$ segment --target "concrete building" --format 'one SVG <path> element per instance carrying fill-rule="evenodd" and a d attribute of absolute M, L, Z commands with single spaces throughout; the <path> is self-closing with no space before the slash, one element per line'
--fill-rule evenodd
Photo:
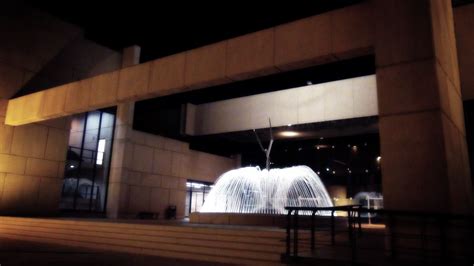
<path fill-rule="evenodd" d="M 12 5 L 0 11 L 10 15 L 1 16 L 2 40 L 0 47 L 0 214 L 27 215 L 58 215 L 61 210 L 100 213 L 109 218 L 133 218 L 142 213 L 159 213 L 162 219 L 170 206 L 176 206 L 178 218 L 188 216 L 193 202 L 192 187 L 209 187 L 223 172 L 246 165 L 240 152 L 225 155 L 194 145 L 201 140 L 236 132 L 266 131 L 269 117 L 277 133 L 290 129 L 303 134 L 304 125 L 312 125 L 313 135 L 301 139 L 318 139 L 365 134 L 376 134 L 380 151 L 378 159 L 384 208 L 390 210 L 431 211 L 455 214 L 472 214 L 474 209 L 474 189 L 470 163 L 474 157 L 472 143 L 474 84 L 474 36 L 470 33 L 474 25 L 474 3 L 454 6 L 447 0 L 402 1 L 398 0 L 366 1 L 150 61 L 140 62 L 140 47 L 133 46 L 117 52 L 86 39 L 80 28 L 28 7 Z M 353 62 L 361 58 L 373 58 L 373 71 L 347 77 L 267 90 L 235 91 L 257 80 L 270 80 L 291 73 Z M 331 196 L 346 200 L 355 194 L 337 184 L 327 186 Z M 149 109 L 153 102 L 179 99 L 178 109 Z M 147 119 L 160 127 L 155 133 L 140 126 Z M 344 125 L 338 136 L 326 125 Z M 204 93 L 210 100 L 195 100 Z M 176 123 L 167 127 L 165 121 Z M 285 141 L 284 135 L 276 138 Z"/>
<path fill-rule="evenodd" d="M 0 215 L 47 216 L 87 214 L 116 218 L 134 218 L 155 213 L 163 220 L 174 205 L 180 219 L 199 209 L 213 183 L 226 171 L 244 166 L 262 164 L 252 129 L 266 141 L 269 117 L 274 129 L 277 145 L 273 162 L 277 167 L 306 162 L 321 177 L 336 205 L 349 203 L 359 191 L 372 191 L 383 194 L 384 209 L 393 210 L 472 215 L 474 210 L 474 177 L 470 170 L 474 165 L 474 35 L 470 33 L 474 25 L 474 4 L 437 0 L 372 0 L 360 2 L 251 33 L 145 62 L 140 62 L 140 46 L 130 46 L 118 52 L 86 39 L 83 29 L 23 4 L 3 4 L 0 13 L 0 164 Z M 250 224 L 249 218 L 236 216 L 200 222 Z M 247 150 L 249 144 L 258 152 Z"/>

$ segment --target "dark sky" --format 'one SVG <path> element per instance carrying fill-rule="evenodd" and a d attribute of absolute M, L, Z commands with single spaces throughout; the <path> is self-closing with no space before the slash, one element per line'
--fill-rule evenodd
<path fill-rule="evenodd" d="M 142 47 L 142 56 L 141 61 L 146 61 L 204 45 L 284 23 L 362 1 L 357 0 L 267 1 L 207 1 L 177 1 L 169 2 L 152 0 L 146 1 L 137 0 L 133 1 L 108 1 L 74 0 L 62 1 L 44 0 L 40 1 L 26 0 L 30 4 L 57 17 L 82 27 L 85 31 L 86 37 L 99 43 L 118 50 L 130 45 L 137 44 Z"/>

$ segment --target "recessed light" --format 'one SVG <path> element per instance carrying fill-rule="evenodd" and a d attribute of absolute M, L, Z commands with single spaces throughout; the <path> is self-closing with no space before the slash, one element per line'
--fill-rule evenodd
<path fill-rule="evenodd" d="M 280 136 L 287 137 L 295 137 L 300 135 L 300 133 L 295 131 L 283 131 L 279 133 Z"/>

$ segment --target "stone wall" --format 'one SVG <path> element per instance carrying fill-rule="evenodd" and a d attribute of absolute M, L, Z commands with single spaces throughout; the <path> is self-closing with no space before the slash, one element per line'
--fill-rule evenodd
<path fill-rule="evenodd" d="M 228 170 L 236 167 L 236 160 L 228 158 L 190 150 L 187 143 L 151 134 L 140 132 L 132 129 L 133 104 L 123 104 L 118 106 L 116 127 L 111 170 L 109 181 L 108 203 L 107 210 L 108 217 L 114 218 L 119 217 L 135 217 L 137 213 L 143 211 L 160 213 L 160 217 L 164 217 L 165 209 L 170 205 L 176 205 L 178 218 L 184 216 L 186 185 L 186 179 L 214 182 L 219 175 Z"/>
<path fill-rule="evenodd" d="M 0 214 L 29 215 L 47 215 L 57 213 L 60 199 L 69 133 L 69 126 L 68 119 L 63 119 L 16 127 L 4 125 L 6 101 L 2 101 L 0 105 L 1 110 L 0 115 Z"/>

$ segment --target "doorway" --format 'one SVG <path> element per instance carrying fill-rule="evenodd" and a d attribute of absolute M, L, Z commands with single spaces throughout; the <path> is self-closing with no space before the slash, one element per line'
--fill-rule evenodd
<path fill-rule="evenodd" d="M 192 180 L 188 180 L 186 184 L 187 190 L 186 196 L 185 217 L 189 217 L 190 213 L 195 212 L 199 212 L 209 192 L 213 186 L 213 184 L 208 182 L 196 181 Z"/>

